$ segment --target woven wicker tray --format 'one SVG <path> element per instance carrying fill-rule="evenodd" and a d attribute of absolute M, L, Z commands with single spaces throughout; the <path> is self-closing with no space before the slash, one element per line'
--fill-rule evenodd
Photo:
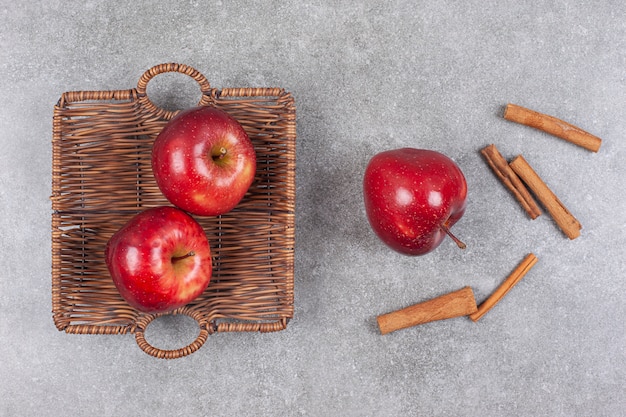
<path fill-rule="evenodd" d="M 203 345 L 210 334 L 219 332 L 274 331 L 285 329 L 293 313 L 293 296 L 295 225 L 295 108 L 293 96 L 279 88 L 257 88 L 213 89 L 203 75 L 193 68 L 179 64 L 161 64 L 146 71 L 139 80 L 137 87 L 130 90 L 65 92 L 54 107 L 53 126 L 52 201 L 52 301 L 54 323 L 60 331 L 77 334 L 134 334 L 139 347 L 150 355 L 161 358 L 177 358 L 193 353 Z M 187 346 L 174 350 L 163 350 L 149 344 L 144 337 L 145 328 L 161 314 L 146 314 L 133 309 L 121 298 L 111 279 L 104 261 L 104 248 L 110 236 L 134 215 L 146 208 L 169 204 L 160 192 L 153 177 L 150 159 L 152 143 L 165 124 L 178 112 L 161 109 L 149 99 L 146 90 L 148 81 L 164 72 L 178 72 L 190 76 L 199 84 L 202 95 L 199 105 L 220 107 L 237 119 L 248 133 L 257 151 L 257 171 L 255 180 L 247 195 L 232 212 L 216 217 L 196 217 L 205 230 L 214 255 L 214 273 L 210 285 L 200 297 L 188 305 L 168 314 L 185 314 L 196 320 L 200 329 L 197 338 Z"/>

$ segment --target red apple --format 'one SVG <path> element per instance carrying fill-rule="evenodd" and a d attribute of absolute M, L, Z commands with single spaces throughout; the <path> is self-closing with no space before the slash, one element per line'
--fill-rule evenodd
<path fill-rule="evenodd" d="M 114 283 L 121 295 L 132 307 L 144 312 L 153 313 L 170 311 L 187 304 L 199 296 L 209 284 L 212 273 L 212 260 L 210 247 L 203 229 L 190 215 L 177 208 L 164 206 L 148 209 L 136 215 L 110 238 L 105 249 L 105 260 Z"/>
<path fill-rule="evenodd" d="M 232 117 L 220 109 L 202 106 L 183 111 L 169 121 L 156 138 L 152 151 L 152 167 L 155 179 L 164 196 L 174 205 L 190 213 L 203 216 L 213 216 L 225 213 L 233 209 L 244 196 L 252 183 L 256 172 L 256 154 L 252 143 L 242 126 Z"/>
<path fill-rule="evenodd" d="M 438 247 L 446 235 L 451 236 L 460 248 L 465 248 L 464 244 L 451 234 L 449 230 L 463 215 L 466 207 L 467 187 L 465 177 L 457 164 L 443 154 L 430 150 L 406 148 L 382 152 L 374 156 L 369 162 L 364 175 L 363 189 L 366 212 L 370 225 L 381 240 L 396 251 L 408 255 L 423 255 Z"/>

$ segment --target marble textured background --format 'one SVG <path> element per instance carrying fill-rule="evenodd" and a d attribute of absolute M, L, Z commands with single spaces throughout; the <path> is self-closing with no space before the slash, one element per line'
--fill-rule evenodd
<path fill-rule="evenodd" d="M 520 2 L 516 1 L 278 1 L 32 1 L 25 4 L 0 0 L 0 358 L 0 415 L 99 416 L 141 415 L 284 416 L 620 416 L 626 413 L 624 331 L 626 221 L 624 187 L 626 152 L 626 3 L 619 1 Z M 51 318 L 50 241 L 51 118 L 53 106 L 64 91 L 133 88 L 144 70 L 164 62 L 183 62 L 203 72 L 215 88 L 280 86 L 293 93 L 297 104 L 297 232 L 295 318 L 284 332 L 269 334 L 223 334 L 212 336 L 200 351 L 175 361 L 156 360 L 139 350 L 132 336 L 69 335 L 57 331 Z M 453 229 L 469 246 L 460 252 L 450 240 L 428 256 L 412 258 L 393 253 L 377 240 L 366 222 L 361 193 L 362 173 L 369 158 L 379 151 L 407 146 L 440 150 L 455 160 L 466 174 L 470 191 L 467 214 Z M 528 252 L 534 252 L 540 261 L 512 292 L 477 324 L 465 318 L 432 323 L 384 336 L 377 332 L 375 316 L 470 285 L 480 303 Z M 487 144 L 496 143 L 506 158 L 522 153 L 583 225 L 582 237 L 569 242 L 547 215 L 531 222 L 486 166 L 478 151 Z M 505 121 L 501 110 L 508 101 L 559 117 L 604 138 L 600 152 L 594 154 L 543 133 Z M 198 92 L 192 80 L 175 76 L 154 81 L 153 96 L 167 105 L 188 106 Z M 173 347 L 193 336 L 194 323 L 166 319 L 151 326 L 156 343 Z"/>

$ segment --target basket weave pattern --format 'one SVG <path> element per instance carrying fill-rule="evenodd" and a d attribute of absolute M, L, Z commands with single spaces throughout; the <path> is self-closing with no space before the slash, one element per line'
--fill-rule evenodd
<path fill-rule="evenodd" d="M 137 87 L 129 90 L 68 92 L 63 94 L 54 109 L 53 124 L 52 207 L 52 294 L 53 319 L 58 329 L 70 333 L 93 334 L 115 334 L 134 333 L 139 347 L 151 355 L 163 358 L 174 358 L 187 355 L 199 349 L 211 333 L 234 331 L 275 331 L 284 329 L 293 314 L 293 289 L 295 226 L 295 107 L 293 97 L 280 88 L 260 88 L 212 89 L 203 75 L 190 67 L 178 64 L 163 64 L 149 69 L 140 79 Z M 133 216 L 144 209 L 169 204 L 158 189 L 151 170 L 151 150 L 153 141 L 164 126 L 177 112 L 158 108 L 146 95 L 146 86 L 153 77 L 163 72 L 178 72 L 189 75 L 198 82 L 202 95 L 199 105 L 214 106 L 227 112 L 241 123 L 253 142 L 257 155 L 257 173 L 249 192 L 233 211 L 217 217 L 195 217 L 205 230 L 214 256 L 214 273 L 208 288 L 200 297 L 188 305 L 168 314 L 187 314 L 198 322 L 200 332 L 196 340 L 188 346 L 175 350 L 159 350 L 145 341 L 144 332 L 149 323 L 159 315 L 144 314 L 130 307 L 120 296 L 111 279 L 104 260 L 104 248 L 109 238 Z"/>

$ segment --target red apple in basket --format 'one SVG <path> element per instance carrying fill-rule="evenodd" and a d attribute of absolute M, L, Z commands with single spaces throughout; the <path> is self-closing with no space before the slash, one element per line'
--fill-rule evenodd
<path fill-rule="evenodd" d="M 450 232 L 450 228 L 463 216 L 466 207 L 467 187 L 464 175 L 456 163 L 443 154 L 430 150 L 405 148 L 382 152 L 374 156 L 369 162 L 364 175 L 363 188 L 366 212 L 370 225 L 381 240 L 396 251 L 408 255 L 422 255 L 432 251 L 439 246 L 447 234 L 462 248 L 466 246 Z"/>
<path fill-rule="evenodd" d="M 110 238 L 105 249 L 105 260 L 114 283 L 121 295 L 132 307 L 144 312 L 153 313 L 170 311 L 187 304 L 199 296 L 208 286 L 212 273 L 212 260 L 210 247 L 203 229 L 190 215 L 177 208 L 164 206 L 148 209 L 136 215 Z"/>
<path fill-rule="evenodd" d="M 227 113 L 217 108 L 201 106 L 183 111 L 169 121 L 156 138 L 152 151 L 152 167 L 155 179 L 164 196 L 174 205 L 190 213 L 203 216 L 213 216 L 225 213 L 233 209 L 245 195 L 253 181 L 256 171 L 256 153 L 251 141 L 240 123 Z"/>

